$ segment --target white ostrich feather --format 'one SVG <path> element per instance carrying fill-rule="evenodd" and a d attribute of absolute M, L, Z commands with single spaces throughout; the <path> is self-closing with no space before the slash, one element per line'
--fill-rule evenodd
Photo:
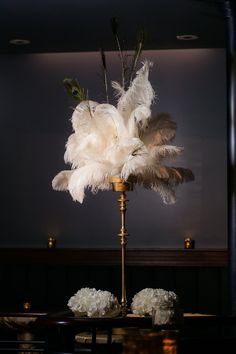
<path fill-rule="evenodd" d="M 159 164 L 157 165 L 147 165 L 142 158 L 142 156 L 138 156 L 131 160 L 130 164 L 124 165 L 122 172 L 125 173 L 124 169 L 127 168 L 127 175 L 130 172 L 131 175 L 136 177 L 137 183 L 141 185 L 147 189 L 151 189 L 159 193 L 162 199 L 165 204 L 172 204 L 176 202 L 175 192 L 176 186 L 181 183 L 191 181 L 194 179 L 192 172 L 188 169 L 169 167 L 163 166 Z"/>
<path fill-rule="evenodd" d="M 79 135 L 74 133 L 70 135 L 66 144 L 66 150 L 64 155 L 64 159 L 65 163 L 71 163 L 73 168 L 76 167 L 78 167 L 78 162 L 76 165 L 75 162 L 78 158 L 78 148 L 80 140 Z"/>
<path fill-rule="evenodd" d="M 111 84 L 112 87 L 115 91 L 115 96 L 119 98 L 120 97 L 125 94 L 125 92 L 124 88 L 120 85 L 121 84 L 115 81 L 112 81 Z"/>
<path fill-rule="evenodd" d="M 162 147 L 154 147 L 151 151 L 144 147 L 140 149 L 134 154 L 128 155 L 121 172 L 121 178 L 128 179 L 129 175 L 137 176 L 142 175 L 146 178 L 148 176 L 152 176 L 154 182 L 156 178 L 170 181 L 171 180 L 179 183 L 184 180 L 184 177 L 187 170 L 180 169 L 176 168 L 164 166 L 159 163 L 162 158 L 167 157 L 174 157 L 182 152 L 182 148 L 175 147 L 169 146 L 164 146 Z"/>
<path fill-rule="evenodd" d="M 68 189 L 69 180 L 70 180 L 72 173 L 73 175 L 73 170 L 71 171 L 62 171 L 56 175 L 52 181 L 52 185 L 53 189 L 60 191 L 64 191 Z"/>
<path fill-rule="evenodd" d="M 125 180 L 127 180 L 131 174 L 133 176 L 137 176 L 140 174 L 144 174 L 148 168 L 148 166 L 150 163 L 150 161 L 148 161 L 150 158 L 146 149 L 143 148 L 142 150 L 138 150 L 136 153 L 128 155 L 123 165 L 121 172 L 121 178 Z"/>
<path fill-rule="evenodd" d="M 89 161 L 98 159 L 106 147 L 106 140 L 98 132 L 94 131 L 94 132 L 89 134 L 85 137 L 83 139 L 79 139 L 76 134 L 72 134 L 69 139 L 66 145 L 66 150 L 64 158 L 66 162 L 72 163 L 72 168 L 81 167 Z"/>
<path fill-rule="evenodd" d="M 184 149 L 183 147 L 179 147 L 171 145 L 162 145 L 160 146 L 153 146 L 153 147 L 149 149 L 151 156 L 158 162 L 165 158 L 172 158 L 172 159 L 176 157 L 182 153 Z"/>
<path fill-rule="evenodd" d="M 154 91 L 148 79 L 149 69 L 152 63 L 148 61 L 145 61 L 141 69 L 137 73 L 135 78 L 132 82 L 128 90 L 122 94 L 118 101 L 117 107 L 118 111 L 122 116 L 126 123 L 130 117 L 133 110 L 137 108 L 138 106 L 142 104 L 148 107 L 150 107 L 155 96 Z"/>
<path fill-rule="evenodd" d="M 141 136 L 143 131 L 147 130 L 149 120 L 151 116 L 151 112 L 150 108 L 142 104 L 143 105 L 140 105 L 135 109 L 132 112 L 127 124 L 127 128 L 128 130 L 129 136 L 139 137 Z"/>
<path fill-rule="evenodd" d="M 83 133 L 84 132 L 88 130 L 85 129 L 90 129 L 91 119 L 94 115 L 94 111 L 98 103 L 90 100 L 86 101 L 82 101 L 75 109 L 71 119 L 72 123 L 72 126 L 75 132 L 80 132 L 82 128 Z"/>
<path fill-rule="evenodd" d="M 160 113 L 150 119 L 149 122 L 148 127 L 144 132 L 142 136 L 142 139 L 146 145 L 154 146 L 157 145 L 162 145 L 168 143 L 174 139 L 176 132 L 176 124 L 171 118 L 169 114 L 165 113 Z"/>
<path fill-rule="evenodd" d="M 78 201 L 78 202 L 82 203 L 84 198 L 84 192 L 86 188 L 90 188 L 93 193 L 95 193 L 99 190 L 109 190 L 111 187 L 110 182 L 109 184 L 110 168 L 109 163 L 106 164 L 104 163 L 95 162 L 74 170 L 69 181 L 68 189 L 74 201 Z"/>
<path fill-rule="evenodd" d="M 100 126 L 100 132 L 103 134 L 107 137 L 111 133 L 116 136 L 120 137 L 126 137 L 128 134 L 127 130 L 124 124 L 123 118 L 120 114 L 115 107 L 109 104 L 101 104 L 96 107 L 95 114 L 95 123 L 97 127 L 98 130 Z"/>
<path fill-rule="evenodd" d="M 161 181 L 160 180 L 158 184 L 152 186 L 152 188 L 154 191 L 159 193 L 165 205 L 166 204 L 174 204 L 176 201 L 176 196 L 174 187 L 165 183 Z"/>
<path fill-rule="evenodd" d="M 130 176 L 136 176 L 137 183 L 160 193 L 164 203 L 175 203 L 175 188 L 180 183 L 187 182 L 193 179 L 193 175 L 190 170 L 178 167 L 170 167 L 162 164 L 162 160 L 168 158 L 174 158 L 182 152 L 183 148 L 168 144 L 175 137 L 176 125 L 167 114 L 160 114 L 155 117 L 151 117 L 151 104 L 154 98 L 154 92 L 148 78 L 150 63 L 146 61 L 139 71 L 126 92 L 116 83 L 111 84 L 120 96 L 117 107 L 109 104 L 100 104 L 91 100 L 83 101 L 76 107 L 71 119 L 74 133 L 69 136 L 64 157 L 66 163 L 71 164 L 72 170 L 60 172 L 52 181 L 52 187 L 56 190 L 68 190 L 74 200 L 82 203 L 85 195 L 85 190 L 90 189 L 94 194 L 99 190 L 107 190 L 111 189 L 110 176 L 119 175 L 123 180 L 127 180 Z"/>
<path fill-rule="evenodd" d="M 135 153 L 137 151 L 141 150 L 144 146 L 143 142 L 138 138 L 134 137 L 130 138 L 124 138 L 119 140 L 108 148 L 105 153 L 106 158 L 114 165 L 118 164 L 122 164 L 123 165 L 127 157 L 128 156 Z"/>

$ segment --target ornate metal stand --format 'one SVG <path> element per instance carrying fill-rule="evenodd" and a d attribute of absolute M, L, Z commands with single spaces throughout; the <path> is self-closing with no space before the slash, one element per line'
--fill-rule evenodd
<path fill-rule="evenodd" d="M 122 278 L 122 295 L 121 302 L 122 312 L 122 316 L 125 317 L 127 312 L 126 286 L 126 276 L 125 272 L 126 262 L 126 250 L 127 238 L 128 234 L 126 228 L 125 229 L 125 224 L 126 202 L 127 204 L 128 200 L 126 197 L 126 191 L 132 191 L 133 189 L 133 182 L 129 181 L 124 182 L 119 176 L 113 176 L 110 181 L 111 181 L 113 188 L 114 192 L 120 192 L 120 196 L 118 200 L 120 206 L 121 218 L 121 226 L 120 233 L 117 235 L 120 237 L 121 251 Z"/>

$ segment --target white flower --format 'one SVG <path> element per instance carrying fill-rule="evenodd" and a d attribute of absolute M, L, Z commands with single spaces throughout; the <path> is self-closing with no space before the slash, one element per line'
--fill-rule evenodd
<path fill-rule="evenodd" d="M 139 292 L 133 297 L 131 307 L 132 312 L 137 315 L 152 315 L 154 309 L 159 308 L 160 309 L 166 310 L 173 309 L 177 303 L 178 299 L 177 295 L 174 292 L 161 289 L 145 288 Z"/>
<path fill-rule="evenodd" d="M 94 288 L 81 288 L 78 292 L 69 299 L 68 304 L 69 307 L 76 316 L 101 317 L 105 316 L 112 317 L 119 315 L 120 311 L 120 306 L 117 299 L 113 294 L 108 291 L 97 290 Z"/>
<path fill-rule="evenodd" d="M 153 325 L 163 325 L 170 324 L 175 321 L 177 317 L 176 315 L 176 311 L 173 307 L 166 309 L 161 308 L 163 307 L 156 307 L 154 311 L 153 312 Z"/>

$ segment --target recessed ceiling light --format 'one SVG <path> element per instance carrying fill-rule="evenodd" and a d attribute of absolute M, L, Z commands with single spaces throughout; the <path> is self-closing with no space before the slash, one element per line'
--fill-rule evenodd
<path fill-rule="evenodd" d="M 20 45 L 18 46 L 22 45 L 26 45 L 30 44 L 30 40 L 21 38 L 14 38 L 16 39 L 12 39 L 8 42 L 11 44 L 16 45 Z"/>
<path fill-rule="evenodd" d="M 178 35 L 175 37 L 179 40 L 188 41 L 195 40 L 199 38 L 197 35 L 185 34 L 183 35 Z"/>

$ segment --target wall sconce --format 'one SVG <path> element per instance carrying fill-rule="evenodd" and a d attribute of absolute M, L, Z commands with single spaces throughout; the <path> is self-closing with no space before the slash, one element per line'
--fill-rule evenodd
<path fill-rule="evenodd" d="M 188 237 L 184 239 L 184 248 L 187 249 L 194 249 L 195 245 L 195 241 L 190 237 Z"/>
<path fill-rule="evenodd" d="M 23 310 L 25 311 L 29 311 L 31 308 L 31 303 L 29 302 L 24 302 L 23 305 Z"/>
<path fill-rule="evenodd" d="M 57 247 L 56 246 L 56 239 L 52 237 L 48 237 L 47 243 L 47 247 L 50 249 Z"/>

